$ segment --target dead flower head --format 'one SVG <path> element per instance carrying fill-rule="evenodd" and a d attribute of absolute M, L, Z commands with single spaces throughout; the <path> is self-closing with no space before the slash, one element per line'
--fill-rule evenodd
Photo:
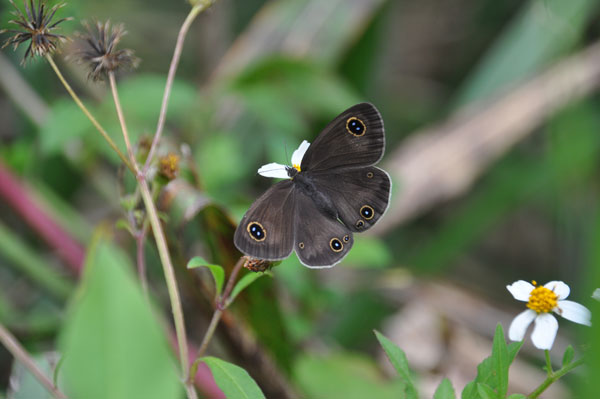
<path fill-rule="evenodd" d="M 55 30 L 59 24 L 72 18 L 63 18 L 54 22 L 52 21 L 58 9 L 66 4 L 60 3 L 48 9 L 43 0 L 39 0 L 36 5 L 33 0 L 24 0 L 25 14 L 20 8 L 16 6 L 13 0 L 9 0 L 15 9 L 12 14 L 17 18 L 8 22 L 18 25 L 19 29 L 9 29 L 1 30 L 0 33 L 8 33 L 12 35 L 4 42 L 2 48 L 12 44 L 15 50 L 20 44 L 30 42 L 24 56 L 22 62 L 25 63 L 28 58 L 35 56 L 44 56 L 56 50 L 58 43 L 66 41 L 66 37 L 62 35 L 50 33 Z"/>
<path fill-rule="evenodd" d="M 172 180 L 176 178 L 179 171 L 179 161 L 180 159 L 178 155 L 170 153 L 164 157 L 160 157 L 159 162 L 159 173 L 163 176 L 167 178 L 168 180 Z"/>
<path fill-rule="evenodd" d="M 94 26 L 90 26 L 86 21 L 81 24 L 86 28 L 87 32 L 77 34 L 82 41 L 81 48 L 75 55 L 75 59 L 80 63 L 89 64 L 90 70 L 88 77 L 95 81 L 104 79 L 108 73 L 116 71 L 119 69 L 133 69 L 139 64 L 139 60 L 131 49 L 116 50 L 117 45 L 123 36 L 127 33 L 122 24 L 116 25 L 111 28 L 109 20 L 104 23 L 97 21 Z"/>

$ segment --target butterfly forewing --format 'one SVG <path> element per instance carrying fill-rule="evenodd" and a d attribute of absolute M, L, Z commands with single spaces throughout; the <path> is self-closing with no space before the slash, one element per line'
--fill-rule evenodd
<path fill-rule="evenodd" d="M 298 191 L 296 199 L 296 207 L 294 229 L 295 227 L 295 243 L 294 248 L 301 262 L 306 266 L 316 268 L 333 266 L 343 259 L 351 248 L 353 244 L 353 239 L 351 231 L 340 222 L 325 215 L 320 212 L 311 198 Z"/>
<path fill-rule="evenodd" d="M 310 146 L 302 159 L 301 170 L 310 172 L 325 171 L 337 168 L 343 168 L 374 165 L 383 155 L 385 144 L 383 121 L 378 111 L 372 104 L 362 103 L 349 108 L 329 123 Z"/>
<path fill-rule="evenodd" d="M 296 208 L 296 202 L 297 192 L 291 180 L 286 180 L 276 184 L 270 188 L 258 199 L 254 203 L 242 219 L 234 235 L 234 243 L 241 252 L 256 258 L 268 260 L 277 260 L 285 258 L 292 252 L 294 244 L 294 216 Z"/>
<path fill-rule="evenodd" d="M 319 191 L 329 197 L 336 208 L 340 220 L 351 230 L 357 232 L 367 230 L 376 223 L 386 210 L 389 204 L 391 185 L 390 177 L 385 171 L 373 166 L 349 169 L 336 169 L 332 171 L 311 173 L 311 177 Z"/>

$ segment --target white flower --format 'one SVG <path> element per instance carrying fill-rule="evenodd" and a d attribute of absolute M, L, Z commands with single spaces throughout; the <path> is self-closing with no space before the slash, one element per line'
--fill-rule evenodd
<path fill-rule="evenodd" d="M 528 309 L 516 316 L 511 323 L 509 330 L 509 338 L 513 341 L 522 341 L 529 325 L 535 321 L 534 329 L 531 338 L 534 345 L 539 349 L 549 350 L 552 346 L 558 329 L 558 323 L 556 319 L 550 312 L 554 312 L 571 321 L 589 326 L 591 325 L 591 312 L 584 306 L 575 302 L 566 300 L 570 292 L 570 288 L 563 281 L 552 281 L 540 287 L 535 281 L 531 284 L 522 279 L 506 287 L 516 300 L 527 302 Z"/>
<path fill-rule="evenodd" d="M 600 301 L 600 288 L 596 288 L 598 289 L 595 289 L 592 295 L 592 298 L 596 300 Z"/>
<path fill-rule="evenodd" d="M 267 177 L 276 178 L 289 178 L 287 170 L 288 166 L 276 163 L 270 163 L 265 165 L 264 165 L 258 169 L 258 173 L 263 176 Z M 293 168 L 294 168 L 300 171 L 300 167 L 301 163 L 303 157 L 310 145 L 305 139 L 293 153 L 291 159 Z"/>

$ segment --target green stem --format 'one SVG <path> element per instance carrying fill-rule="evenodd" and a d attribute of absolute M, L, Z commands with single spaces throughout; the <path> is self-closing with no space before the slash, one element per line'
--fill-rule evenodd
<path fill-rule="evenodd" d="M 148 170 L 161 137 L 165 122 L 170 94 L 176 72 L 183 48 L 184 41 L 191 24 L 198 15 L 213 4 L 217 0 L 203 0 L 197 2 L 190 11 L 179 31 L 175 47 L 168 74 L 164 92 L 156 130 L 143 170 L 143 174 L 146 174 Z"/>
<path fill-rule="evenodd" d="M 189 376 L 188 383 L 192 383 L 197 371 L 198 367 L 207 348 L 209 343 L 213 336 L 225 308 L 230 305 L 228 300 L 234 285 L 237 276 L 243 265 L 246 260 L 246 256 L 242 256 L 235 265 L 231 273 L 224 291 L 222 295 L 216 300 L 216 308 L 196 356 L 196 358 L 191 367 Z"/>
<path fill-rule="evenodd" d="M 548 376 L 542 383 L 542 384 L 526 397 L 532 399 L 538 398 L 549 386 L 577 367 L 584 364 L 584 360 L 583 358 L 576 361 L 570 363 L 555 372 L 551 372 Z"/>
<path fill-rule="evenodd" d="M 546 363 L 546 368 L 547 374 L 549 377 L 552 376 L 553 372 L 550 354 L 549 350 L 544 350 L 545 359 Z"/>
<path fill-rule="evenodd" d="M 108 75 L 112 94 L 121 128 L 124 139 L 126 146 L 127 152 L 129 156 L 131 163 L 136 174 L 140 174 L 139 168 L 137 164 L 129 136 L 124 116 L 119 98 L 115 77 L 114 72 L 110 71 Z"/>
<path fill-rule="evenodd" d="M 178 289 L 173 266 L 165 237 L 151 193 L 147 182 L 145 178 L 141 173 L 137 164 L 129 138 L 124 116 L 123 114 L 113 73 L 109 73 L 109 77 L 113 98 L 130 159 L 133 166 L 143 200 L 153 233 L 163 268 L 171 305 L 174 321 L 178 345 L 181 370 L 184 382 L 188 380 L 188 350 L 184 319 L 180 296 Z M 196 393 L 193 387 L 186 384 L 186 391 L 189 399 L 196 398 Z"/>
<path fill-rule="evenodd" d="M 111 148 L 115 151 L 122 161 L 131 171 L 135 173 L 134 169 L 123 153 L 119 149 L 109 135 L 84 105 L 77 95 L 73 90 L 64 77 L 55 63 L 52 57 L 48 54 L 46 58 L 61 82 L 67 91 L 71 96 L 77 105 L 96 128 L 107 142 Z"/>
<path fill-rule="evenodd" d="M 67 399 L 66 395 L 59 390 L 45 374 L 41 371 L 32 358 L 20 344 L 16 339 L 4 326 L 0 324 L 0 341 L 12 355 L 26 367 L 32 374 L 55 398 L 62 399 Z"/>

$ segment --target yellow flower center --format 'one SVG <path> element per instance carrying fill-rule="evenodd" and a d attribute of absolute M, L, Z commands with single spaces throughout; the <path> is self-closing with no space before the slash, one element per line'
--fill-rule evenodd
<path fill-rule="evenodd" d="M 557 301 L 558 297 L 553 291 L 543 286 L 537 286 L 537 282 L 533 281 L 533 285 L 536 286 L 530 293 L 529 300 L 527 304 L 527 307 L 539 313 L 548 313 L 552 311 L 557 305 Z"/>
<path fill-rule="evenodd" d="M 300 165 L 297 164 L 293 164 L 293 168 L 295 168 L 299 173 L 301 170 Z"/>

